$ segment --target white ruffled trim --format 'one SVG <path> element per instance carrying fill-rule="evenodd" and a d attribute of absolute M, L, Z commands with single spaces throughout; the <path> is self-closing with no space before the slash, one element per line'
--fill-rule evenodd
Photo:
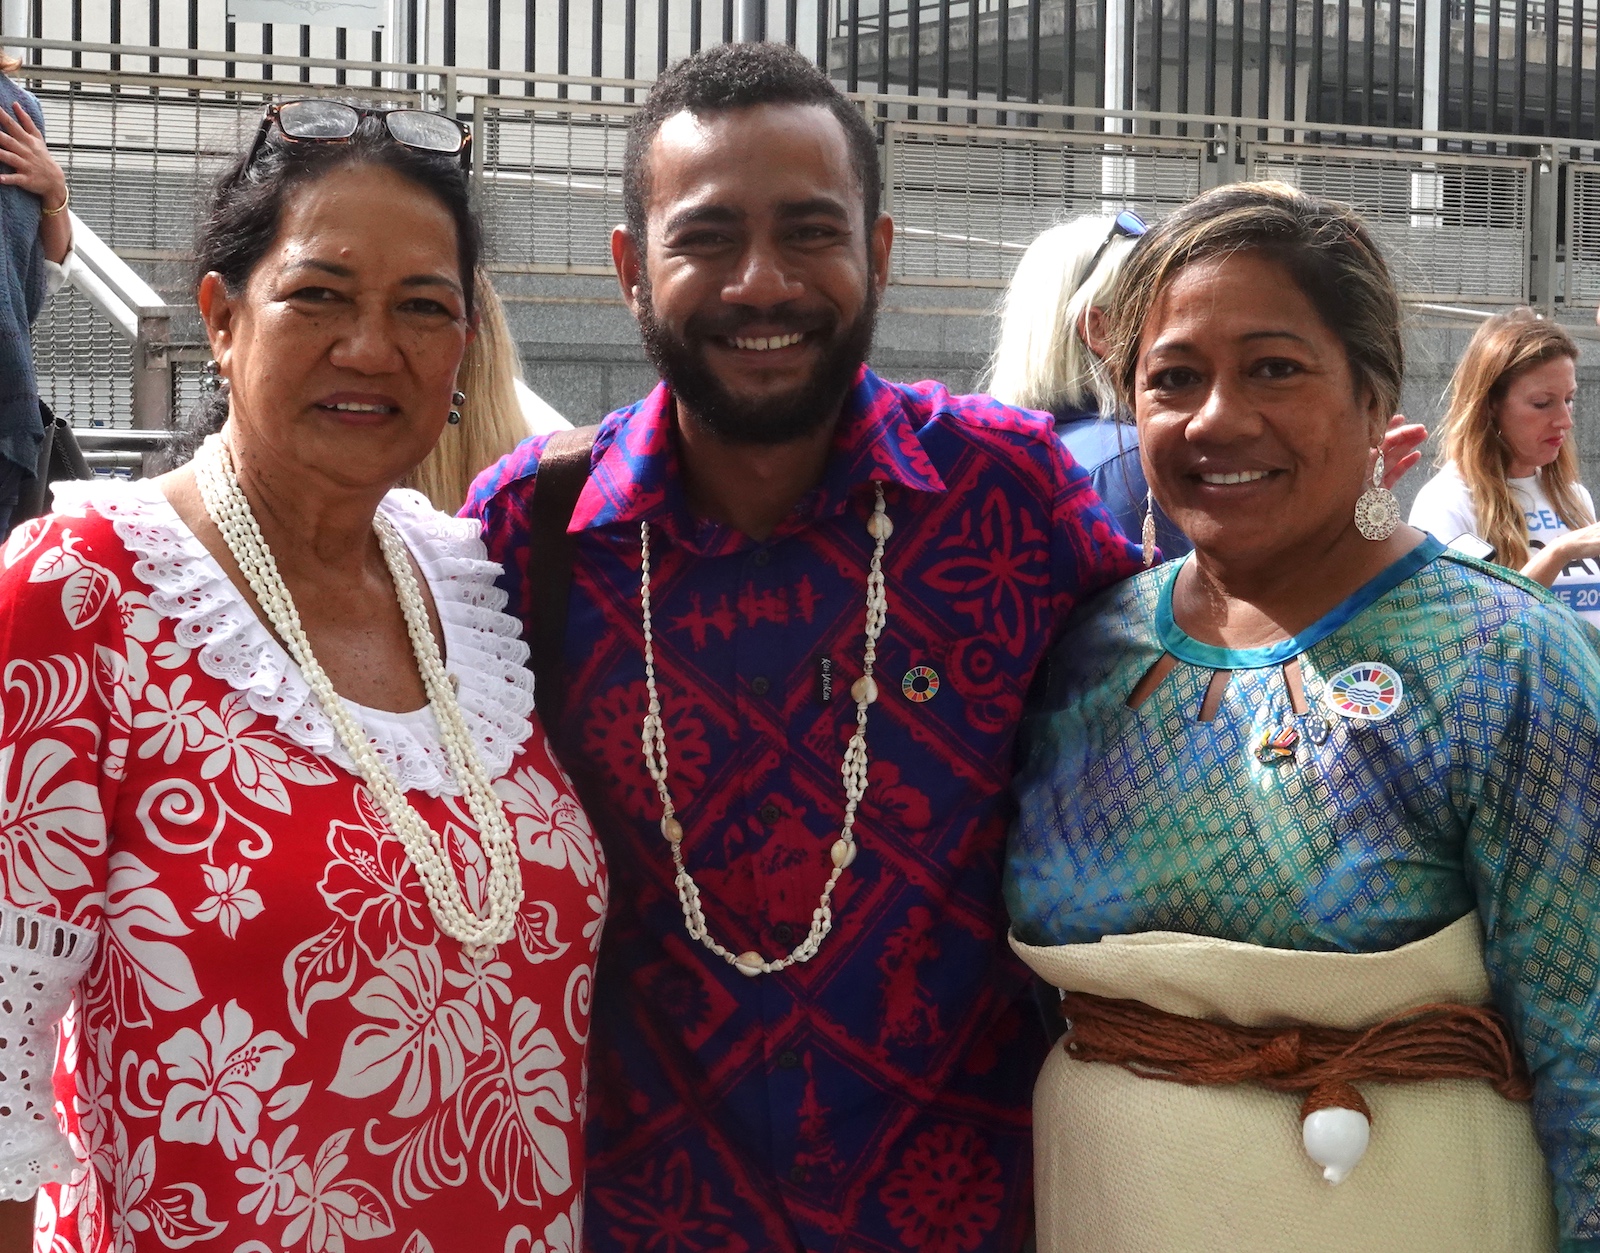
<path fill-rule="evenodd" d="M 101 481 L 55 484 L 55 509 L 80 515 L 87 506 L 107 519 L 135 558 L 134 573 L 152 588 L 150 599 L 155 610 L 175 622 L 178 642 L 196 650 L 201 670 L 245 694 L 252 710 L 275 718 L 281 734 L 354 774 L 354 765 L 300 671 L 155 485 L 148 481 Z M 500 611 L 508 598 L 494 583 L 500 567 L 487 560 L 477 522 L 437 513 L 421 493 L 397 488 L 380 503 L 428 582 L 444 633 L 447 670 L 456 680 L 466 726 L 493 781 L 505 775 L 515 754 L 532 734 L 533 684 L 519 622 Z M 396 713 L 349 704 L 401 787 L 435 796 L 458 794 L 431 710 Z"/>
<path fill-rule="evenodd" d="M 0 903 L 0 1106 L 6 1113 L 0 1120 L 0 1201 L 30 1200 L 42 1183 L 67 1183 L 78 1162 L 56 1119 L 52 1075 L 58 1026 L 93 956 L 98 936 L 85 928 Z"/>

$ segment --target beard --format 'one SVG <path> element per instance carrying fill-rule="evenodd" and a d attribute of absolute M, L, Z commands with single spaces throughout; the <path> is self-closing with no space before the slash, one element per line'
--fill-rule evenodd
<path fill-rule="evenodd" d="M 869 282 L 866 300 L 855 320 L 841 327 L 836 319 L 819 326 L 816 319 L 785 306 L 769 311 L 739 308 L 717 318 L 691 316 L 680 335 L 657 319 L 647 275 L 641 277 L 638 320 L 646 353 L 678 401 L 720 441 L 731 445 L 770 446 L 785 444 L 813 434 L 836 416 L 872 346 L 878 297 Z M 823 335 L 823 354 L 808 378 L 785 394 L 744 401 L 730 393 L 707 362 L 704 345 L 711 339 L 736 337 L 742 328 L 757 322 L 782 334 L 797 332 Z"/>

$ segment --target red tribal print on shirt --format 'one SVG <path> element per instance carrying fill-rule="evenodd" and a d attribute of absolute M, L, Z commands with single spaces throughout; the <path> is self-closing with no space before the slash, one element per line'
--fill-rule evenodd
<path fill-rule="evenodd" d="M 597 988 L 586 1244 L 609 1253 L 767 1253 L 796 1250 L 1015 1253 L 1031 1220 L 1030 1098 L 1046 1039 L 1006 940 L 999 885 L 1014 732 L 1037 660 L 1076 601 L 1137 568 L 1137 557 L 1042 418 L 929 384 L 895 385 L 864 370 L 842 414 L 822 481 L 763 544 L 691 514 L 684 499 L 671 397 L 664 388 L 603 422 L 572 528 L 579 537 L 566 633 L 567 698 L 555 745 L 594 815 L 616 880 Z M 876 653 L 880 698 L 868 714 L 869 785 L 855 825 L 860 853 L 833 897 L 833 929 L 811 962 L 748 979 L 686 935 L 655 788 L 642 763 L 641 723 L 646 711 L 639 584 L 641 519 L 651 523 L 655 662 L 685 854 L 713 934 L 732 950 L 781 957 L 807 934 L 845 807 L 841 760 L 857 716 L 849 687 L 861 673 L 873 480 L 882 481 L 893 530 L 883 554 L 889 617 Z M 468 506 L 505 573 L 510 612 L 528 623 L 543 589 L 527 584 L 528 501 L 543 441 L 533 439 L 478 480 Z"/>

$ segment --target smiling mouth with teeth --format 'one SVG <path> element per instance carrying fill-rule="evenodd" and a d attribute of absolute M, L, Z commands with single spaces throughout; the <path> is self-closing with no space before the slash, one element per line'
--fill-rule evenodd
<path fill-rule="evenodd" d="M 1211 474 L 1201 473 L 1198 477 L 1204 483 L 1211 485 L 1230 485 L 1257 481 L 1267 477 L 1273 472 L 1265 470 L 1255 470 L 1222 474 Z"/>
<path fill-rule="evenodd" d="M 793 333 L 781 336 L 748 338 L 740 337 L 731 337 L 729 341 L 737 349 L 755 351 L 768 351 L 792 346 L 799 343 L 804 337 L 803 333 Z"/>
<path fill-rule="evenodd" d="M 366 404 L 350 402 L 342 402 L 322 407 L 335 411 L 365 413 L 388 413 L 393 411 L 390 406 L 375 404 Z"/>

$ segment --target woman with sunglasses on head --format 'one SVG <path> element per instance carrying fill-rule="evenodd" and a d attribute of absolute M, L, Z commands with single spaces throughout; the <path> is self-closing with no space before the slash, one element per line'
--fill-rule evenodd
<path fill-rule="evenodd" d="M 0 556 L 0 655 L 7 659 L 0 733 L 0 1098 L 2 1248 L 19 1247 L 32 1209 L 52 1250 L 160 1249 L 207 1240 L 230 1249 L 383 1247 L 412 1252 L 575 1246 L 583 1182 L 581 1119 L 589 988 L 607 886 L 598 848 L 536 722 L 517 624 L 506 616 L 474 524 L 435 513 L 418 493 L 389 490 L 426 457 L 458 401 L 458 368 L 474 324 L 478 235 L 461 166 L 466 131 L 450 118 L 317 101 L 275 107 L 250 153 L 223 176 L 201 233 L 199 298 L 228 420 L 186 466 L 156 480 L 58 489 L 55 514 L 19 527 Z M 61 1054 L 70 1144 L 57 1130 L 48 1075 L 56 1025 L 70 999 Z"/>
<path fill-rule="evenodd" d="M 1190 557 L 1130 578 L 1082 609 L 1052 651 L 1037 707 L 1025 724 L 1005 888 L 1018 953 L 1057 989 L 1067 1030 L 1034 1090 L 1039 1253 L 1554 1253 L 1600 1249 L 1600 775 L 1600 635 L 1543 592 L 1404 525 L 1383 480 L 1381 437 L 1404 378 L 1400 306 L 1390 273 L 1368 229 L 1351 209 L 1274 183 L 1220 187 L 1181 207 L 1148 234 L 1127 266 L 1109 330 L 1109 377 L 1139 424 L 1141 455 L 1156 500 L 1195 545 Z"/>
<path fill-rule="evenodd" d="M 1123 265 L 1147 227 L 1139 215 L 1125 209 L 1112 217 L 1087 215 L 1050 227 L 1032 242 L 1020 260 L 1002 300 L 997 345 L 987 373 L 984 389 L 1006 404 L 1049 412 L 1054 416 L 1057 434 L 1072 457 L 1089 473 L 1096 492 L 1108 506 L 1125 534 L 1170 559 L 1190 551 L 1188 541 L 1151 503 L 1139 459 L 1137 427 L 1122 418 L 1101 370 L 1106 306 Z"/>

